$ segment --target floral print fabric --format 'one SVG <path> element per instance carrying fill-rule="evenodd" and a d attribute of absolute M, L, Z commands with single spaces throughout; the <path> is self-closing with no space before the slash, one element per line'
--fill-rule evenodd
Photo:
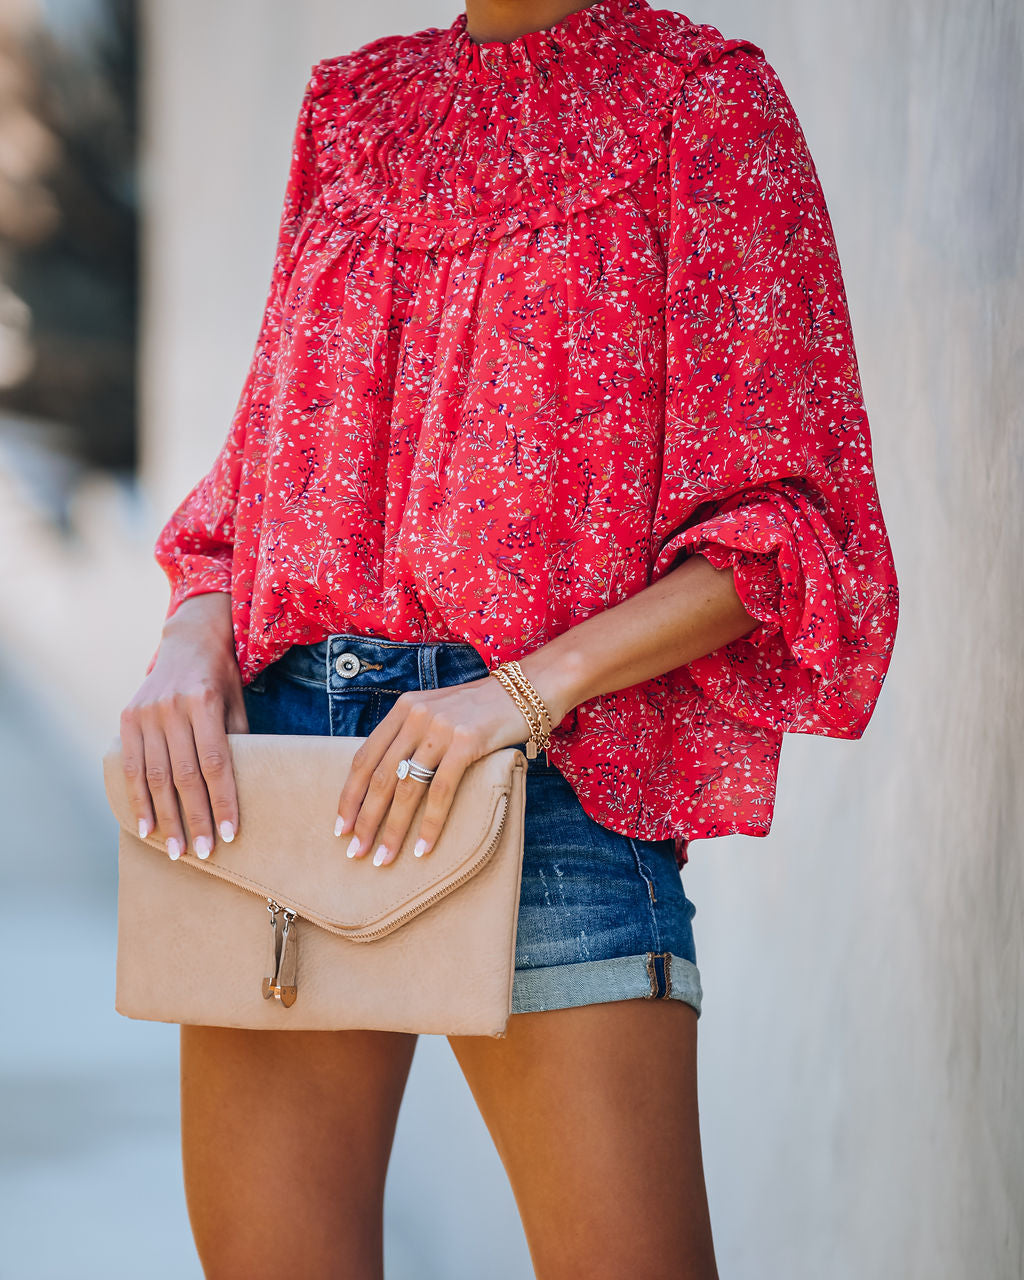
<path fill-rule="evenodd" d="M 662 676 L 581 702 L 556 729 L 549 752 L 591 816 L 613 830 L 647 839 L 673 838 L 682 864 L 688 838 L 769 831 L 782 735 L 786 730 L 858 738 L 871 716 L 889 661 L 897 619 L 897 581 L 881 512 L 844 286 L 824 197 L 800 126 L 780 80 L 759 47 L 640 0 L 601 0 L 551 26 L 505 43 L 472 41 L 461 12 L 450 26 L 385 37 L 316 65 L 303 95 L 270 290 L 248 377 L 221 453 L 161 531 L 155 550 L 172 586 L 169 613 L 197 592 L 231 591 L 237 656 L 245 682 L 292 645 L 347 631 L 401 640 L 471 642 L 489 665 L 527 654 L 570 627 L 634 595 L 692 553 L 733 569 L 738 591 L 758 625 L 744 638 Z"/>

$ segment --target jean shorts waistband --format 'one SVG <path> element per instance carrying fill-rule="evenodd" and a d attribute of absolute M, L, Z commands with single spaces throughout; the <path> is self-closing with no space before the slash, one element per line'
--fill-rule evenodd
<path fill-rule="evenodd" d="M 403 642 L 349 633 L 335 633 L 316 643 L 292 645 L 279 660 L 279 669 L 293 678 L 321 685 L 330 693 L 341 693 L 358 689 L 369 692 L 398 693 L 411 689 L 429 689 L 481 678 L 488 674 L 488 665 L 472 645 L 462 642 Z"/>
<path fill-rule="evenodd" d="M 489 671 L 487 663 L 472 645 L 466 642 L 434 642 L 398 641 L 353 633 L 334 633 L 317 642 L 293 645 L 273 664 L 277 671 L 291 679 L 321 688 L 329 695 L 378 695 L 394 697 L 408 690 L 428 690 L 485 678 Z M 555 770 L 546 753 L 542 752 L 528 764 L 531 771 Z M 526 754 L 526 740 L 516 745 Z"/>

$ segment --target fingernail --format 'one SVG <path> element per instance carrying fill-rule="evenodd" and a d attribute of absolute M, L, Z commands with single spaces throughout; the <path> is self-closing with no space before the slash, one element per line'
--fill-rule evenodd
<path fill-rule="evenodd" d="M 373 865 L 378 866 L 382 865 L 388 853 L 386 846 L 382 844 L 376 850 L 373 860 Z"/>
<path fill-rule="evenodd" d="M 212 849 L 212 842 L 209 837 L 204 836 L 196 837 L 195 844 L 195 851 L 197 856 L 201 859 L 207 859 Z"/>
<path fill-rule="evenodd" d="M 346 852 L 347 858 L 354 858 L 360 850 L 360 839 L 356 836 L 353 837 L 347 848 Z"/>
<path fill-rule="evenodd" d="M 229 843 L 234 839 L 235 833 L 235 829 L 233 825 L 230 821 L 225 820 L 219 824 L 219 831 L 222 839 L 225 843 Z"/>
<path fill-rule="evenodd" d="M 182 850 L 181 842 L 176 837 L 169 837 L 166 843 L 166 849 L 171 860 L 176 860 L 180 857 Z"/>
<path fill-rule="evenodd" d="M 339 814 L 336 819 L 334 830 L 335 837 L 343 834 L 347 828 L 347 823 L 344 817 Z"/>
<path fill-rule="evenodd" d="M 148 836 L 150 828 L 147 819 L 140 819 L 138 823 L 138 832 L 140 838 L 144 839 Z"/>
<path fill-rule="evenodd" d="M 414 855 L 417 857 L 421 857 L 426 853 L 428 848 L 427 841 L 421 837 L 416 842 L 414 849 Z"/>

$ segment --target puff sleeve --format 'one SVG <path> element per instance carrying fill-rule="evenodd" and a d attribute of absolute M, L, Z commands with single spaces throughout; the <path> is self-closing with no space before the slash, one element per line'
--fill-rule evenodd
<path fill-rule="evenodd" d="M 859 738 L 875 706 L 888 665 L 897 619 L 899 588 L 876 487 L 870 437 L 840 265 L 822 189 L 797 117 L 776 72 L 759 52 L 739 49 L 688 77 L 673 104 L 669 148 L 668 270 L 666 292 L 666 409 L 664 454 L 653 527 L 653 579 L 690 554 L 701 554 L 719 569 L 731 565 L 738 594 L 758 625 L 746 636 L 686 666 L 701 692 L 745 725 L 768 731 L 794 731 Z"/>
<path fill-rule="evenodd" d="M 255 348 L 226 438 L 210 470 L 186 495 L 158 535 L 153 552 L 170 582 L 171 594 L 166 616 L 170 617 L 185 599 L 204 592 L 231 590 L 236 504 L 247 431 L 255 420 L 266 415 L 273 388 L 274 356 L 282 325 L 284 304 L 294 265 L 294 253 L 304 225 L 318 195 L 317 166 L 310 114 L 318 86 L 316 67 L 305 88 L 293 137 L 292 151 L 269 288 Z"/>

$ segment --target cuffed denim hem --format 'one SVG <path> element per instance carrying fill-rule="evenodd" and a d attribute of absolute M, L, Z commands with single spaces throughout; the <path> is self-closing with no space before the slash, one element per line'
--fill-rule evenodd
<path fill-rule="evenodd" d="M 702 992 L 698 968 L 692 961 L 670 952 L 650 953 L 538 968 L 516 969 L 513 991 L 512 1013 L 545 1011 L 635 998 L 680 1000 L 694 1007 L 699 1019 L 701 1010 Z"/>

